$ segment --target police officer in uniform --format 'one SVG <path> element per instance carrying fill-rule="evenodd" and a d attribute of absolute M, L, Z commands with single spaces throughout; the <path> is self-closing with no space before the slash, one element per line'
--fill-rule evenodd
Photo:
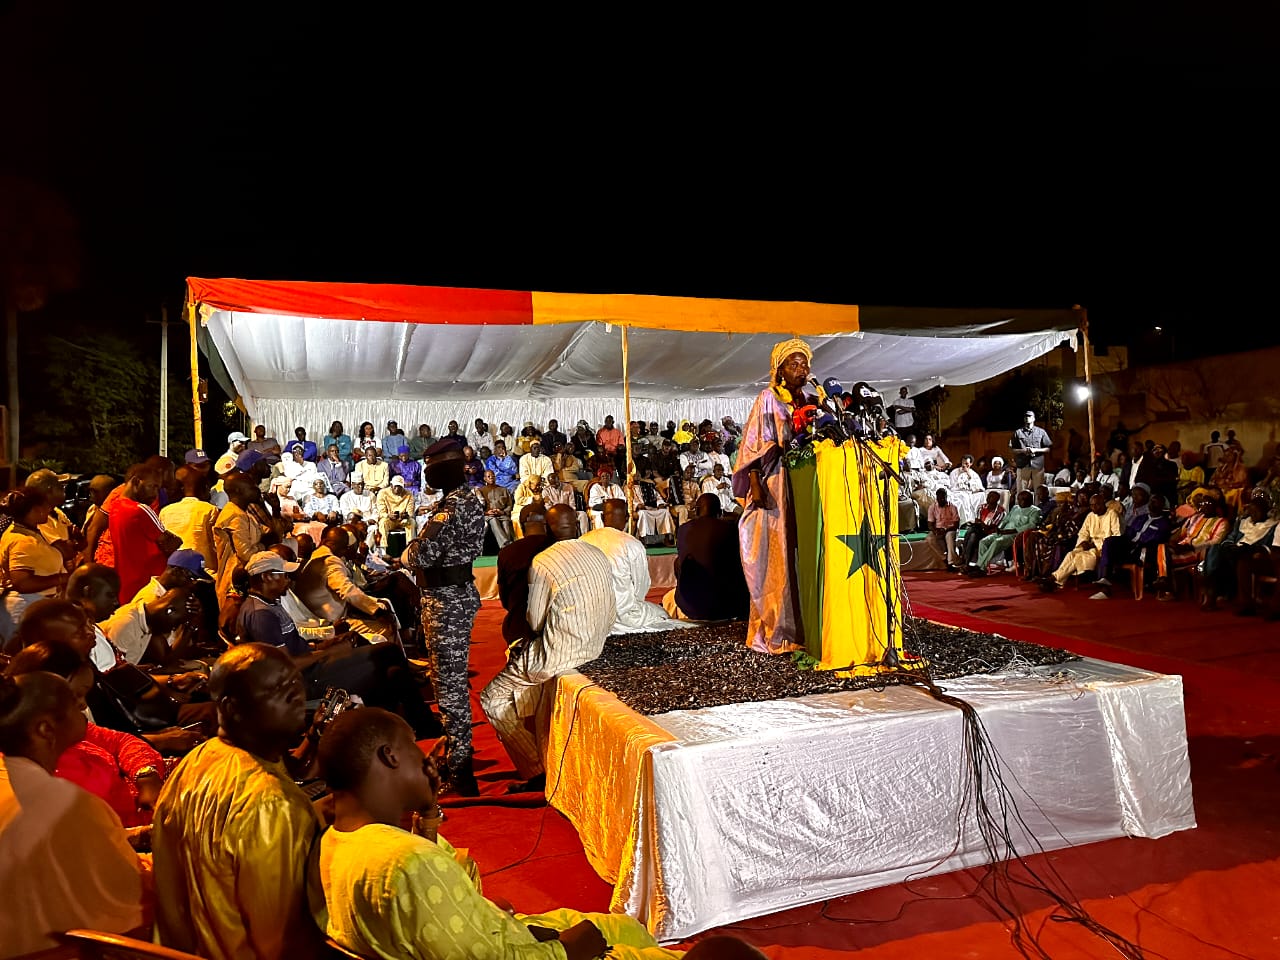
<path fill-rule="evenodd" d="M 472 721 L 467 671 L 471 631 L 481 603 L 472 572 L 472 561 L 481 553 L 486 526 L 485 507 L 465 483 L 463 446 L 455 440 L 441 439 L 424 452 L 424 476 L 430 485 L 446 492 L 417 538 L 410 543 L 402 557 L 405 566 L 416 575 L 422 594 L 421 618 L 424 641 L 434 661 L 437 700 L 448 742 L 447 771 L 453 791 L 462 796 L 477 796 L 479 792 L 472 768 Z"/>

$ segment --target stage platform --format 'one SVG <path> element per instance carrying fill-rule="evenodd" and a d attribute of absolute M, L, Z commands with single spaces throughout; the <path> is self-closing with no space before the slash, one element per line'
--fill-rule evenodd
<path fill-rule="evenodd" d="M 652 589 L 669 590 L 675 586 L 674 566 L 676 551 L 670 547 L 646 547 Z M 476 585 L 482 600 L 498 600 L 496 556 L 483 556 L 476 559 L 473 564 L 473 571 Z"/>
<path fill-rule="evenodd" d="M 547 752 L 547 800 L 573 823 L 594 871 L 614 886 L 611 907 L 640 919 L 661 940 L 676 940 L 714 927 L 905 880 L 986 862 L 970 809 L 959 819 L 965 761 L 961 712 L 937 702 L 919 687 L 900 686 L 642 716 L 579 673 L 560 677 Z M 1035 840 L 1014 833 L 1020 854 L 1124 836 L 1153 838 L 1194 827 L 1181 678 L 1089 659 L 1013 673 L 970 676 L 943 681 L 945 690 L 973 704 L 1001 758 L 1002 774 Z"/>

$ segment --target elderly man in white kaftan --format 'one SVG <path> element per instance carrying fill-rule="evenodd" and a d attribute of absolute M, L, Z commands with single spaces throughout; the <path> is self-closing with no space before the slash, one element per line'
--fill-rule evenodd
<path fill-rule="evenodd" d="M 610 499 L 626 499 L 625 489 L 614 480 L 612 464 L 604 463 L 597 469 L 597 482 L 591 486 L 588 496 L 588 509 L 592 528 L 596 529 L 604 525 L 601 510 L 604 501 Z"/>
<path fill-rule="evenodd" d="M 616 617 L 610 562 L 598 548 L 580 541 L 576 510 L 558 504 L 547 511 L 547 528 L 554 542 L 535 557 L 530 567 L 527 619 L 535 638 L 512 648 L 507 664 L 483 690 L 480 697 L 482 708 L 520 775 L 532 782 L 545 777 L 543 751 L 549 731 L 556 677 L 598 657 Z"/>
<path fill-rule="evenodd" d="M 733 493 L 747 501 L 739 526 L 741 558 L 751 598 L 746 643 L 752 650 L 780 653 L 804 647 L 799 611 L 794 558 L 794 524 L 788 475 L 782 459 L 792 439 L 792 411 L 805 403 L 803 387 L 808 377 L 812 350 L 804 341 L 795 339 L 776 344 L 771 355 L 770 386 L 759 394 L 745 426 L 733 480 Z"/>
<path fill-rule="evenodd" d="M 981 477 L 973 468 L 973 457 L 967 454 L 962 458 L 961 465 L 951 471 L 949 488 L 951 501 L 955 504 L 959 512 L 962 524 L 970 522 L 976 518 L 978 512 L 985 503 L 987 493 Z"/>
<path fill-rule="evenodd" d="M 668 618 L 662 606 L 645 600 L 651 584 L 647 552 L 640 541 L 626 532 L 628 513 L 626 503 L 620 500 L 607 500 L 602 507 L 604 526 L 583 534 L 581 540 L 601 550 L 609 560 L 612 570 L 612 581 L 616 613 L 611 633 L 645 632 L 682 628 L 690 624 Z"/>
<path fill-rule="evenodd" d="M 658 491 L 656 485 L 645 481 L 638 481 L 626 488 L 630 508 L 636 518 L 636 536 L 642 539 L 652 535 L 674 536 L 676 527 L 666 501 Z M 646 492 L 653 497 L 653 506 L 646 502 Z"/>

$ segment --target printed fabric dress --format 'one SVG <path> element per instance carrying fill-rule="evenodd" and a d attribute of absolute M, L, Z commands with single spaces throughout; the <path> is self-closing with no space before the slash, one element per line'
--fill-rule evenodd
<path fill-rule="evenodd" d="M 772 389 L 764 389 L 757 398 L 745 426 L 733 480 L 734 496 L 746 498 L 746 505 L 738 526 L 742 564 L 750 594 L 750 609 L 746 642 L 749 648 L 761 652 L 780 653 L 803 646 L 795 568 L 795 526 L 787 472 L 782 459 L 792 440 L 791 405 L 783 402 Z M 751 501 L 749 472 L 758 469 L 769 501 L 760 508 Z"/>

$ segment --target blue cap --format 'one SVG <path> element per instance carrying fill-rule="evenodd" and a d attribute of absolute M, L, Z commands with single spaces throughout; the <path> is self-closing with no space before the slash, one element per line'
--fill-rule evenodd
<path fill-rule="evenodd" d="M 402 445 L 398 447 L 397 452 L 399 454 L 406 454 L 411 452 L 409 447 L 406 445 Z"/>
<path fill-rule="evenodd" d="M 213 580 L 205 567 L 205 560 L 202 554 L 196 550 L 186 549 L 180 549 L 173 552 L 167 559 L 167 566 L 180 567 L 185 569 L 198 579 Z"/>
<path fill-rule="evenodd" d="M 242 452 L 238 457 L 236 463 L 236 468 L 245 473 L 265 458 L 261 452 L 254 450 Z"/>

